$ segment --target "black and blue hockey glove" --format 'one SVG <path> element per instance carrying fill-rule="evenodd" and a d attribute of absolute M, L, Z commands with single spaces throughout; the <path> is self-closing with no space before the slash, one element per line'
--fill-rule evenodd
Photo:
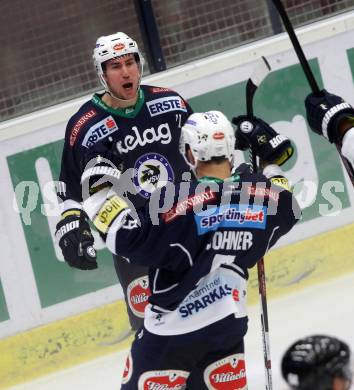
<path fill-rule="evenodd" d="M 71 267 L 84 270 L 91 270 L 97 268 L 96 256 L 96 252 L 93 246 L 94 242 L 94 238 L 91 232 L 90 227 L 84 216 L 81 216 L 82 210 L 70 210 L 63 214 L 63 218 L 59 222 L 56 227 L 56 231 L 55 235 L 58 241 L 65 260 Z"/>
<path fill-rule="evenodd" d="M 330 93 L 323 89 L 319 95 L 315 95 L 314 93 L 310 93 L 305 100 L 305 104 L 307 120 L 311 129 L 316 133 L 322 135 L 328 139 L 331 143 L 340 141 L 341 137 L 339 130 L 339 124 L 342 119 L 346 119 L 353 120 L 354 125 L 354 111 L 353 107 L 339 96 Z"/>
<path fill-rule="evenodd" d="M 279 166 L 285 163 L 293 154 L 294 150 L 290 140 L 285 136 L 278 133 L 268 124 L 259 118 L 242 115 L 232 119 L 232 123 L 236 126 L 236 140 L 235 149 L 242 150 L 242 151 L 246 150 L 251 146 L 257 155 L 261 160 L 279 165 Z"/>

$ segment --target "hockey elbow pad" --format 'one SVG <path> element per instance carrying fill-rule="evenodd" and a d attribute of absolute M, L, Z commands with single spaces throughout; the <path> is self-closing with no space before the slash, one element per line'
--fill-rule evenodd
<path fill-rule="evenodd" d="M 84 200 L 96 192 L 101 190 L 105 188 L 114 186 L 118 181 L 121 175 L 121 170 L 116 167 L 111 161 L 101 156 L 97 156 L 91 159 L 87 164 L 83 173 L 81 177 L 82 193 L 82 197 Z"/>

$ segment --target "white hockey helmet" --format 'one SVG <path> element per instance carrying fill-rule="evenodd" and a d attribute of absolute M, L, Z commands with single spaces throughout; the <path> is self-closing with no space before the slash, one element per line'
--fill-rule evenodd
<path fill-rule="evenodd" d="M 120 57 L 129 54 L 134 54 L 135 58 L 139 65 L 140 76 L 139 85 L 143 72 L 144 59 L 138 47 L 137 42 L 124 33 L 122 32 L 118 32 L 107 36 L 103 36 L 98 38 L 93 52 L 93 57 L 94 63 L 98 77 L 105 90 L 109 91 L 109 88 L 103 76 L 104 72 L 102 66 L 103 63 L 111 59 Z"/>
<path fill-rule="evenodd" d="M 235 137 L 234 130 L 230 122 L 222 112 L 218 111 L 210 111 L 202 113 L 193 113 L 187 120 L 181 130 L 180 145 L 180 151 L 188 165 L 195 169 L 198 161 L 209 161 L 216 157 L 224 157 L 232 161 L 235 149 Z M 195 160 L 194 165 L 189 161 L 186 154 L 188 145 Z"/>

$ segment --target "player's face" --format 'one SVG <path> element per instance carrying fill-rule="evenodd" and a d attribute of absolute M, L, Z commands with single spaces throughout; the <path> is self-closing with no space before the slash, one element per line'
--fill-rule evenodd
<path fill-rule="evenodd" d="M 116 96 L 120 98 L 125 100 L 135 98 L 137 90 L 140 76 L 138 63 L 137 63 L 133 54 L 129 54 L 115 59 L 108 60 L 106 64 L 105 78 L 111 92 Z"/>
<path fill-rule="evenodd" d="M 342 378 L 337 377 L 333 379 L 333 390 L 349 390 L 350 384 L 350 382 Z"/>

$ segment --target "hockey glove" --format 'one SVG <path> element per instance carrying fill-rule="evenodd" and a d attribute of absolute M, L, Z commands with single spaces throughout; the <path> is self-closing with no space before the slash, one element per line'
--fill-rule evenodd
<path fill-rule="evenodd" d="M 286 136 L 279 134 L 268 124 L 259 118 L 253 117 L 251 118 L 244 115 L 233 118 L 232 122 L 236 127 L 236 140 L 235 149 L 242 150 L 247 150 L 251 146 L 257 155 L 261 160 L 279 165 L 279 166 L 285 163 L 293 154 L 293 148 L 290 140 Z"/>
<path fill-rule="evenodd" d="M 331 143 L 341 141 L 341 136 L 339 133 L 339 124 L 341 120 L 346 118 L 353 121 L 354 125 L 354 110 L 351 105 L 338 96 L 330 93 L 325 90 L 321 90 L 321 95 L 316 96 L 316 95 L 312 93 L 307 96 L 305 100 L 305 105 L 308 124 L 314 132 L 327 138 Z"/>
<path fill-rule="evenodd" d="M 93 247 L 94 239 L 88 223 L 83 216 L 80 217 L 82 211 L 78 210 L 71 210 L 63 214 L 63 219 L 57 224 L 55 236 L 59 242 L 59 245 L 62 251 L 65 261 L 72 267 L 84 270 L 91 270 L 97 268 L 96 256 L 96 252 Z"/>

